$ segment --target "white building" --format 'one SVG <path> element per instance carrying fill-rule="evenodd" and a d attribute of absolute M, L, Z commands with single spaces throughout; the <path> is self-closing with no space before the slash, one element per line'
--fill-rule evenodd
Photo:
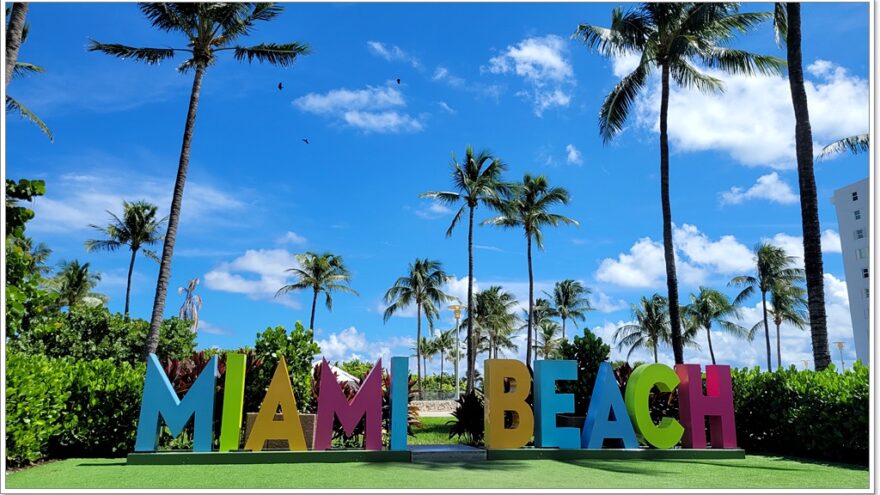
<path fill-rule="evenodd" d="M 864 365 L 869 365 L 870 347 L 869 330 L 870 284 L 869 263 L 870 259 L 869 246 L 870 209 L 869 204 L 869 179 L 865 179 L 836 190 L 832 198 L 837 214 L 839 230 L 852 325 L 853 336 L 857 357 Z"/>

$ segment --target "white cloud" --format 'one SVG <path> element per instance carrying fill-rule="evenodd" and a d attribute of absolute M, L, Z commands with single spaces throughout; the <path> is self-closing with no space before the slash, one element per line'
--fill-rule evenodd
<path fill-rule="evenodd" d="M 598 289 L 593 292 L 590 298 L 591 305 L 595 311 L 602 313 L 610 313 L 625 309 L 630 306 L 622 299 L 613 299 L 603 291 Z"/>
<path fill-rule="evenodd" d="M 123 200 L 144 200 L 158 206 L 160 218 L 166 216 L 171 203 L 174 180 L 129 173 L 123 177 L 116 172 L 104 171 L 105 173 L 95 171 L 95 175 L 78 173 L 65 174 L 53 181 L 45 196 L 36 198 L 33 205 L 35 217 L 27 228 L 36 232 L 63 233 L 89 229 L 90 224 L 103 224 L 107 219 L 106 210 L 121 215 Z M 180 224 L 185 225 L 195 222 L 228 222 L 230 212 L 245 211 L 245 203 L 235 197 L 211 185 L 189 179 L 186 186 Z"/>
<path fill-rule="evenodd" d="M 450 114 L 454 114 L 457 112 L 452 108 L 445 102 L 441 100 L 438 104 L 443 110 Z"/>
<path fill-rule="evenodd" d="M 307 242 L 306 238 L 292 231 L 288 231 L 276 241 L 279 244 L 290 244 L 301 245 Z"/>
<path fill-rule="evenodd" d="M 331 362 L 358 359 L 374 362 L 381 357 L 383 361 L 383 366 L 388 367 L 392 356 L 406 356 L 410 354 L 414 339 L 406 337 L 393 337 L 387 340 L 375 341 L 370 341 L 364 332 L 359 331 L 356 327 L 351 326 L 338 332 L 331 333 L 326 339 L 321 339 L 316 342 L 321 347 L 321 356 Z"/>
<path fill-rule="evenodd" d="M 396 88 L 390 86 L 382 87 L 367 86 L 365 89 L 351 90 L 344 88 L 332 90 L 324 94 L 310 93 L 294 100 L 293 105 L 302 111 L 333 118 L 337 121 L 367 132 L 387 133 L 416 132 L 423 130 L 424 126 L 420 120 L 398 110 L 406 107 L 406 102 L 401 92 Z"/>
<path fill-rule="evenodd" d="M 704 71 L 724 81 L 726 90 L 723 94 L 705 95 L 694 89 L 683 89 L 673 84 L 669 105 L 669 129 L 670 141 L 677 151 L 721 150 L 746 166 L 768 166 L 780 169 L 790 169 L 795 167 L 794 120 L 788 78 L 780 76 L 759 76 L 729 75 L 713 70 Z M 814 148 L 842 137 L 866 132 L 869 124 L 869 81 L 850 74 L 842 67 L 827 61 L 816 61 L 807 68 L 813 78 L 805 81 L 814 144 Z M 637 124 L 659 134 L 659 85 L 655 76 L 650 85 L 651 89 L 638 99 L 636 105 Z"/>
<path fill-rule="evenodd" d="M 641 55 L 637 53 L 628 53 L 622 55 L 611 57 L 612 67 L 612 71 L 615 76 L 621 78 L 631 73 L 634 69 L 638 67 L 641 57 Z"/>
<path fill-rule="evenodd" d="M 413 211 L 415 215 L 423 219 L 431 220 L 439 218 L 445 217 L 451 214 L 453 210 L 441 203 L 434 201 L 429 205 L 418 209 L 414 209 Z"/>
<path fill-rule="evenodd" d="M 248 250 L 241 256 L 230 262 L 224 262 L 203 276 L 207 288 L 219 291 L 247 295 L 250 299 L 271 301 L 297 309 L 302 306 L 299 302 L 291 298 L 290 294 L 274 298 L 275 294 L 281 287 L 290 283 L 289 277 L 285 270 L 299 266 L 294 254 L 282 249 L 262 249 L 258 250 Z"/>
<path fill-rule="evenodd" d="M 432 81 L 443 83 L 454 89 L 474 93 L 480 96 L 488 97 L 497 100 L 503 90 L 499 85 L 488 85 L 476 82 L 470 82 L 452 73 L 447 67 L 441 66 L 437 66 L 432 77 Z"/>
<path fill-rule="evenodd" d="M 222 328 L 210 323 L 206 320 L 200 319 L 197 331 L 203 333 L 214 335 L 231 335 L 232 333 L 226 329 Z"/>
<path fill-rule="evenodd" d="M 367 44 L 369 50 L 372 54 L 380 57 L 388 61 L 399 61 L 407 63 L 418 69 L 422 66 L 418 58 L 406 52 L 396 45 L 386 45 L 381 42 L 375 41 L 368 41 Z"/>
<path fill-rule="evenodd" d="M 799 202 L 799 197 L 792 189 L 787 182 L 780 179 L 776 171 L 758 178 L 755 184 L 744 191 L 741 187 L 732 187 L 729 191 L 721 193 L 721 204 L 740 204 L 747 200 L 758 199 L 762 199 L 781 204 L 793 204 Z"/>
<path fill-rule="evenodd" d="M 567 155 L 567 162 L 571 164 L 581 165 L 583 162 L 582 154 L 573 144 L 569 144 L 565 147 Z"/>
<path fill-rule="evenodd" d="M 494 74 L 504 74 L 513 73 L 523 78 L 530 90 L 517 93 L 533 101 L 535 114 L 541 116 L 545 110 L 554 107 L 565 107 L 569 105 L 571 98 L 570 88 L 576 83 L 573 69 L 567 57 L 567 48 L 565 40 L 555 34 L 542 37 L 533 37 L 525 39 L 515 45 L 510 45 L 499 55 L 490 59 L 488 66 L 481 69 Z"/>
<path fill-rule="evenodd" d="M 838 232 L 830 229 L 827 229 L 821 232 L 821 237 L 822 253 L 842 253 L 841 241 Z"/>
<path fill-rule="evenodd" d="M 788 255 L 798 258 L 798 263 L 802 263 L 804 253 L 803 242 L 803 238 L 799 236 L 782 233 L 778 233 L 771 238 L 765 240 L 776 246 L 783 248 Z M 835 230 L 827 229 L 822 232 L 820 241 L 821 241 L 823 253 L 841 253 L 841 247 L 839 234 Z"/>
<path fill-rule="evenodd" d="M 675 247 L 677 275 L 683 286 L 694 286 L 704 283 L 714 273 L 729 275 L 736 274 L 749 269 L 752 265 L 752 253 L 746 246 L 740 243 L 732 236 L 723 236 L 717 240 L 712 240 L 694 226 L 685 224 L 681 227 L 673 226 L 673 242 Z M 620 253 L 617 258 L 606 258 L 601 262 L 596 274 L 598 280 L 625 287 L 636 288 L 652 288 L 658 291 L 665 287 L 665 258 L 662 244 L 647 237 L 639 239 L 630 249 L 628 253 Z"/>

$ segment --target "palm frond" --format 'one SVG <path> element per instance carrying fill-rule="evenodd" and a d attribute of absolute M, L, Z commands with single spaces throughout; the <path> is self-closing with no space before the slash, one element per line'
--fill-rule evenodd
<path fill-rule="evenodd" d="M 869 134 L 858 134 L 860 135 L 851 136 L 837 141 L 829 145 L 825 146 L 817 156 L 818 161 L 829 156 L 844 152 L 848 152 L 854 155 L 869 151 L 870 147 L 870 141 Z"/>
<path fill-rule="evenodd" d="M 88 51 L 97 51 L 124 59 L 132 59 L 150 64 L 157 64 L 164 60 L 173 58 L 175 54 L 175 49 L 167 48 L 141 48 L 128 46 L 120 44 L 107 44 L 98 42 L 94 40 L 89 41 Z"/>
<path fill-rule="evenodd" d="M 16 62 L 13 69 L 13 77 L 21 77 L 37 73 L 41 73 L 45 72 L 45 69 L 41 67 L 34 64 L 22 62 Z"/>
<path fill-rule="evenodd" d="M 600 110 L 599 129 L 604 143 L 608 142 L 620 132 L 639 93 L 645 86 L 647 79 L 649 68 L 643 61 L 633 72 L 623 78 L 605 98 Z"/>
<path fill-rule="evenodd" d="M 266 63 L 283 67 L 287 67 L 294 63 L 297 57 L 308 55 L 311 51 L 310 47 L 306 44 L 295 42 L 286 44 L 268 43 L 264 43 L 248 47 L 244 47 L 238 46 L 234 48 L 234 58 L 239 61 L 246 60 L 251 63 L 255 60 L 262 63 Z"/>
<path fill-rule="evenodd" d="M 768 75 L 780 75 L 787 66 L 785 60 L 772 56 L 754 54 L 743 50 L 719 47 L 708 47 L 701 55 L 702 62 L 708 67 L 720 69 L 731 74 L 740 74 L 750 76 L 757 74 Z"/>
<path fill-rule="evenodd" d="M 35 114 L 25 106 L 10 96 L 6 94 L 6 108 L 7 112 L 16 112 L 23 118 L 32 122 L 50 139 L 50 142 L 54 142 L 54 138 L 52 133 L 48 126 Z"/>

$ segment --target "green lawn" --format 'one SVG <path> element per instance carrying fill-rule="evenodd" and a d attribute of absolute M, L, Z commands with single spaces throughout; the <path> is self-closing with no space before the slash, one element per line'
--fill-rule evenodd
<path fill-rule="evenodd" d="M 605 461 L 589 460 L 567 461 L 536 460 L 526 461 L 489 461 L 477 463 L 439 463 L 431 465 L 403 463 L 282 464 L 183 466 L 126 466 L 124 459 L 71 459 L 54 462 L 10 474 L 7 479 L 7 488 L 206 488 L 547 488 L 868 488 L 868 469 L 849 466 L 820 464 L 773 457 L 747 456 L 745 460 L 703 461 Z"/>
<path fill-rule="evenodd" d="M 450 427 L 446 423 L 454 418 L 450 416 L 445 417 L 421 417 L 422 427 L 414 428 L 413 431 L 416 437 L 409 437 L 409 445 L 420 445 L 453 444 L 459 443 L 457 438 L 450 439 L 448 435 Z"/>

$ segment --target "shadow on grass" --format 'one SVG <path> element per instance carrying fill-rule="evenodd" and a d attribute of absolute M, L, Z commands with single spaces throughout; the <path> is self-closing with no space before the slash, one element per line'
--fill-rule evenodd
<path fill-rule="evenodd" d="M 523 465 L 520 461 L 488 461 L 465 462 L 446 462 L 446 461 L 403 463 L 390 462 L 386 463 L 375 463 L 370 466 L 381 470 L 390 467 L 401 468 L 409 468 L 420 471 L 424 469 L 435 470 L 440 470 L 453 468 L 474 471 L 492 471 L 522 469 Z"/>
<path fill-rule="evenodd" d="M 123 466 L 128 463 L 124 460 L 118 460 L 120 461 L 108 462 L 104 463 L 94 462 L 82 462 L 75 465 L 78 467 L 92 467 L 115 466 Z"/>
<path fill-rule="evenodd" d="M 645 469 L 638 467 L 634 467 L 634 463 L 630 460 L 621 460 L 617 461 L 613 460 L 574 459 L 573 459 L 569 460 L 558 460 L 557 462 L 583 468 L 587 468 L 622 474 L 632 474 L 647 475 L 658 474 L 657 469 Z"/>

